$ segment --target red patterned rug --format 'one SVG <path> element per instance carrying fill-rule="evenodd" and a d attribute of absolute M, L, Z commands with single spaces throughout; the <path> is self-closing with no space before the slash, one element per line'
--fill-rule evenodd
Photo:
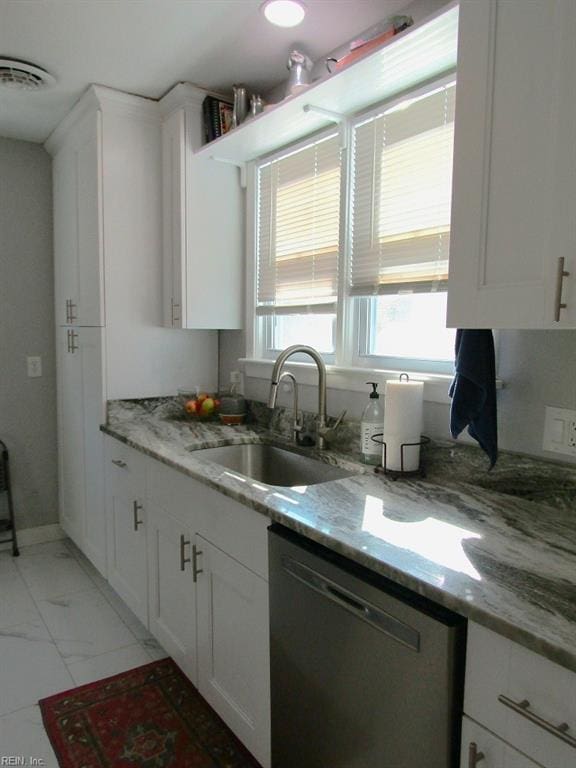
<path fill-rule="evenodd" d="M 112 677 L 43 699 L 39 702 L 45 726 L 61 768 L 259 768 L 258 764 L 221 720 L 171 659 L 164 659 Z"/>

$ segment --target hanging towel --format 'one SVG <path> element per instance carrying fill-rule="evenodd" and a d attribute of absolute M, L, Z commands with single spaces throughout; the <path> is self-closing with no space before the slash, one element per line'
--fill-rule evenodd
<path fill-rule="evenodd" d="M 456 439 L 466 426 L 471 437 L 477 441 L 490 458 L 490 469 L 494 466 L 498 456 L 495 363 L 494 341 L 491 330 L 464 330 L 459 329 L 456 334 L 455 349 L 455 375 L 448 393 L 452 399 L 450 418 L 450 428 L 452 436 Z"/>

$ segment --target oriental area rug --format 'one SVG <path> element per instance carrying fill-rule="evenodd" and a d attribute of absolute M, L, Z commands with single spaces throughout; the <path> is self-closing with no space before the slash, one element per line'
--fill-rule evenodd
<path fill-rule="evenodd" d="M 88 684 L 44 699 L 39 702 L 45 726 L 61 768 L 260 768 L 258 764 L 221 720 L 171 659 L 164 659 L 97 682 Z"/>

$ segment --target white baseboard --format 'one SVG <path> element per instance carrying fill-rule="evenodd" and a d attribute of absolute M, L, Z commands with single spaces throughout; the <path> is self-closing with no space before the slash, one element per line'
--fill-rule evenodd
<path fill-rule="evenodd" d="M 56 524 L 50 524 L 27 529 L 17 530 L 18 543 L 19 547 L 59 540 L 67 537 L 66 534 L 57 522 Z M 11 549 L 12 544 L 9 542 L 4 544 L 0 544 L 0 551 L 4 550 Z"/>

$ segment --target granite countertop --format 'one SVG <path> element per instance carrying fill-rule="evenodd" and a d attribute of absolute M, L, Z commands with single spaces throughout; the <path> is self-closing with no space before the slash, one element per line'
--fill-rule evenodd
<path fill-rule="evenodd" d="M 458 482 L 458 458 L 439 446 L 428 480 L 403 479 L 396 481 L 374 474 L 373 469 L 331 451 L 309 454 L 358 473 L 350 477 L 303 488 L 276 487 L 242 481 L 195 451 L 227 444 L 266 442 L 283 443 L 259 426 L 227 427 L 214 423 L 195 423 L 176 416 L 173 404 L 160 400 L 110 402 L 107 422 L 102 431 L 179 470 L 317 542 L 569 668 L 576 672 L 576 523 L 570 502 L 558 505 L 553 492 L 536 502 L 471 483 L 470 471 L 460 473 L 469 482 Z M 506 472 L 492 480 L 497 488 L 503 488 Z M 524 487 L 521 476 L 512 474 L 516 486 Z M 551 471 L 543 461 L 542 478 Z M 533 460 L 526 465 L 534 476 Z M 518 459 L 518 473 L 526 463 Z M 440 464 L 448 464 L 442 476 Z M 565 476 L 557 469 L 555 477 Z"/>

